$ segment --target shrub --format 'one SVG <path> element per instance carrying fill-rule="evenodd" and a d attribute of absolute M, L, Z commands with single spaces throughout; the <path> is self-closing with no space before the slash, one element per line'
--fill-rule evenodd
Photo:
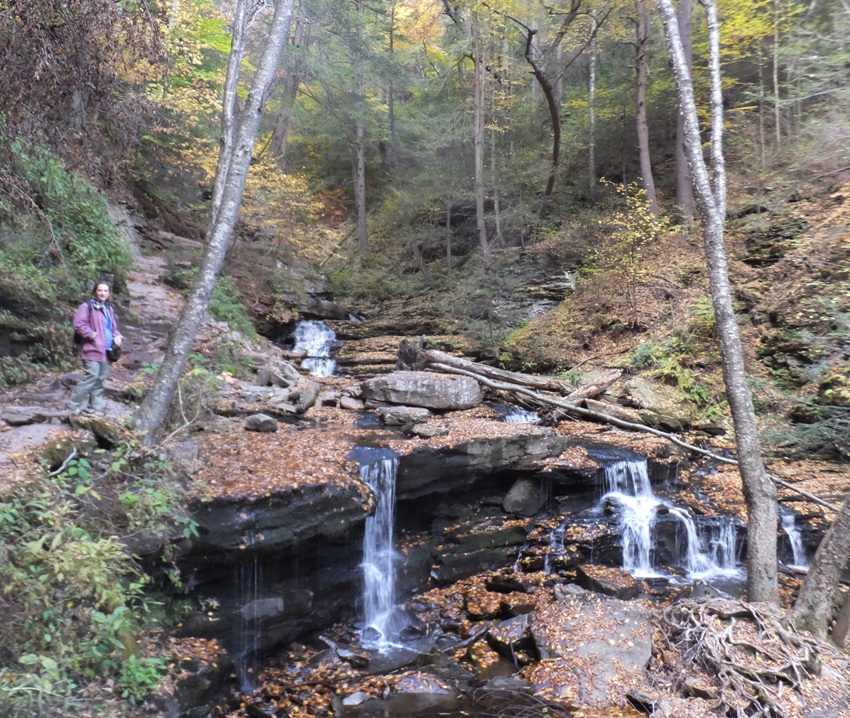
<path fill-rule="evenodd" d="M 168 479 L 167 467 L 133 444 L 123 444 L 113 455 L 98 454 L 95 466 L 84 457 L 68 461 L 62 470 L 5 495 L 0 503 L 0 534 L 3 538 L 3 550 L 0 554 L 0 603 L 5 623 L 0 643 L 0 707 L 0 716 L 89 715 L 92 701 L 121 697 L 133 705 L 157 687 L 167 665 L 164 659 L 143 654 L 137 638 L 156 616 L 152 614 L 158 603 L 136 561 L 119 537 L 142 530 L 161 536 L 196 530 L 192 521 L 180 516 L 183 494 Z"/>

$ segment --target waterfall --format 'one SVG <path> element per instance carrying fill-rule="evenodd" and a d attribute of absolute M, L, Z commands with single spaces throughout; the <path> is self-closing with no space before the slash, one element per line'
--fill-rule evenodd
<path fill-rule="evenodd" d="M 363 575 L 363 592 L 362 596 L 364 612 L 362 640 L 365 646 L 380 649 L 392 646 L 404 624 L 404 619 L 396 604 L 396 566 L 397 556 L 393 542 L 396 474 L 398 465 L 398 455 L 387 456 L 385 451 L 364 449 L 360 448 L 363 452 L 383 454 L 379 460 L 361 464 L 359 477 L 372 488 L 377 500 L 375 513 L 366 520 L 362 563 Z"/>
<path fill-rule="evenodd" d="M 794 512 L 780 507 L 780 515 L 783 529 L 788 537 L 792 549 L 793 561 L 790 567 L 804 570 L 809 568 L 809 563 L 806 557 L 801 534 L 796 525 Z"/>
<path fill-rule="evenodd" d="M 562 555 L 564 551 L 564 538 L 568 520 L 564 520 L 558 527 L 550 532 L 548 550 L 544 558 L 543 572 L 547 574 L 551 573 L 551 559 Z"/>
<path fill-rule="evenodd" d="M 336 333 L 322 321 L 314 320 L 302 320 L 297 323 L 293 336 L 295 343 L 293 348 L 297 351 L 306 351 L 308 357 L 303 360 L 301 365 L 310 371 L 312 375 L 320 377 L 332 376 L 336 368 L 336 361 L 330 358 L 330 353 L 336 342 Z"/>
<path fill-rule="evenodd" d="M 237 588 L 236 595 L 240 608 L 235 628 L 238 632 L 237 643 L 238 649 L 234 657 L 235 667 L 242 693 L 253 693 L 258 685 L 256 672 L 259 647 L 259 617 L 247 609 L 251 604 L 258 601 L 262 582 L 262 569 L 256 555 L 250 559 L 241 561 L 234 567 L 234 582 Z"/>
<path fill-rule="evenodd" d="M 664 575 L 654 564 L 655 547 L 653 542 L 654 530 L 660 516 L 665 515 L 677 522 L 680 528 L 677 532 L 677 555 L 673 558 L 687 571 L 689 578 L 700 578 L 738 575 L 735 527 L 731 518 L 713 519 L 698 527 L 690 512 L 656 496 L 652 490 L 648 473 L 646 459 L 614 462 L 605 467 L 604 492 L 597 508 L 609 505 L 615 507 L 618 514 L 623 553 L 623 568 L 638 577 L 651 577 Z"/>
<path fill-rule="evenodd" d="M 516 407 L 510 407 L 503 420 L 507 423 L 527 423 L 534 424 L 539 422 L 540 418 L 536 412 L 526 410 Z"/>

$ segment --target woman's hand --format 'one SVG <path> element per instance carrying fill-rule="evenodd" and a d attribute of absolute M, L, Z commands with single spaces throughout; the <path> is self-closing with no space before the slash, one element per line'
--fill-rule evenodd
<path fill-rule="evenodd" d="M 123 341 L 123 337 L 121 336 L 118 336 L 114 337 L 113 342 L 116 346 L 121 346 L 121 345 Z"/>

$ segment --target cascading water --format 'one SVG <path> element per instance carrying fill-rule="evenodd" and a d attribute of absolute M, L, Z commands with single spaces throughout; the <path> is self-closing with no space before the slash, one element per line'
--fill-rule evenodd
<path fill-rule="evenodd" d="M 293 348 L 297 351 L 305 351 L 307 356 L 302 362 L 302 366 L 310 371 L 312 375 L 320 377 L 332 376 L 336 368 L 336 361 L 330 358 L 331 349 L 335 346 L 337 341 L 335 332 L 322 321 L 314 320 L 301 320 L 296 326 L 293 336 L 295 344 Z"/>
<path fill-rule="evenodd" d="M 689 579 L 739 575 L 736 557 L 736 532 L 731 518 L 715 520 L 699 527 L 686 509 L 674 506 L 669 502 L 658 497 L 652 492 L 646 461 L 627 460 L 615 462 L 605 467 L 605 492 L 599 503 L 599 508 L 609 504 L 617 508 L 623 551 L 623 568 L 638 577 L 655 577 L 664 575 L 653 563 L 655 548 L 653 544 L 654 529 L 661 514 L 671 517 L 681 526 L 682 540 L 678 541 L 676 563 L 687 571 Z"/>
<path fill-rule="evenodd" d="M 399 633 L 405 624 L 404 617 L 396 605 L 396 569 L 397 555 L 393 543 L 396 475 L 398 464 L 398 456 L 387 451 L 360 449 L 373 455 L 368 463 L 361 463 L 359 477 L 371 487 L 377 499 L 375 513 L 366 520 L 362 563 L 363 575 L 363 600 L 364 614 L 362 640 L 364 646 L 381 650 L 395 645 Z M 376 461 L 374 454 L 381 456 Z"/>
<path fill-rule="evenodd" d="M 241 610 L 239 611 L 238 626 L 237 650 L 234 663 L 241 690 L 245 693 L 253 692 L 257 687 L 256 663 L 259 646 L 259 623 L 257 615 L 246 609 L 259 599 L 259 589 L 262 582 L 262 570 L 256 555 L 252 559 L 239 562 L 234 568 L 234 582 L 237 588 L 237 595 Z"/>
<path fill-rule="evenodd" d="M 806 556 L 801 534 L 795 523 L 795 516 L 793 511 L 780 507 L 780 514 L 782 527 L 788 537 L 792 551 L 793 561 L 791 568 L 805 570 L 809 568 L 809 563 Z"/>
<path fill-rule="evenodd" d="M 504 421 L 507 423 L 530 423 L 532 424 L 540 422 L 540 418 L 536 412 L 530 411 L 515 407 L 511 407 L 507 414 L 505 414 Z"/>

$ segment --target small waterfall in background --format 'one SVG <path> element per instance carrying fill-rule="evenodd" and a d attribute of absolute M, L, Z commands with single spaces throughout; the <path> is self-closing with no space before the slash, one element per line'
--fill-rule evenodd
<path fill-rule="evenodd" d="M 605 492 L 599 503 L 599 507 L 609 504 L 617 508 L 623 551 L 623 568 L 637 577 L 656 577 L 664 575 L 653 562 L 654 547 L 653 540 L 654 529 L 660 515 L 669 516 L 679 523 L 683 537 L 678 546 L 677 564 L 686 570 L 690 578 L 708 578 L 722 576 L 738 576 L 736 534 L 731 517 L 710 520 L 699 527 L 689 512 L 658 497 L 652 492 L 646 459 L 614 462 L 605 467 Z"/>
<path fill-rule="evenodd" d="M 335 332 L 323 322 L 318 320 L 302 320 L 297 323 L 293 336 L 295 341 L 294 350 L 299 351 L 306 351 L 307 357 L 302 362 L 301 366 L 309 370 L 312 375 L 320 377 L 332 376 L 336 368 L 336 361 L 330 358 L 330 353 L 337 341 Z"/>
<path fill-rule="evenodd" d="M 568 519 L 562 522 L 558 528 L 551 531 L 549 538 L 549 543 L 548 550 L 544 558 L 544 564 L 543 571 L 547 574 L 551 573 L 551 558 L 563 555 L 564 549 L 564 538 Z"/>
<path fill-rule="evenodd" d="M 395 490 L 398 456 L 386 450 L 358 448 L 357 460 L 361 461 L 360 476 L 372 489 L 377 499 L 375 514 L 366 519 L 362 564 L 363 574 L 363 597 L 364 617 L 361 641 L 365 647 L 381 650 L 397 645 L 398 635 L 405 625 L 404 617 L 397 607 L 396 586 L 396 565 L 398 557 L 394 547 L 393 535 L 394 530 Z"/>
<path fill-rule="evenodd" d="M 793 511 L 780 507 L 780 516 L 783 529 L 788 537 L 792 549 L 793 561 L 791 568 L 806 570 L 810 565 L 806 557 L 801 534 L 795 523 L 795 515 Z"/>
<path fill-rule="evenodd" d="M 539 422 L 540 418 L 536 412 L 526 410 L 516 407 L 511 407 L 506 415 L 505 413 L 504 421 L 507 423 L 527 423 L 534 424 Z"/>

